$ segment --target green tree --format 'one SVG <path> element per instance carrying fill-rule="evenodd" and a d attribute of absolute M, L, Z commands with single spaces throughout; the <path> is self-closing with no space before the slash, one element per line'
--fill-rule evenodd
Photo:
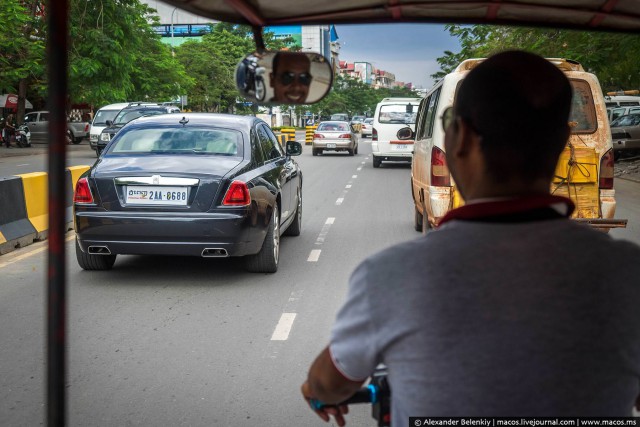
<path fill-rule="evenodd" d="M 2 55 L 0 55 L 0 93 L 18 93 L 19 99 L 17 119 L 20 124 L 25 112 L 25 101 L 30 86 L 34 95 L 44 93 L 46 82 L 43 77 L 45 48 L 44 33 L 44 21 L 40 17 L 42 13 L 43 2 L 34 0 L 2 0 L 2 7 L 0 11 L 0 44 L 2 48 Z"/>
<path fill-rule="evenodd" d="M 457 53 L 446 51 L 443 57 L 437 58 L 442 70 L 431 76 L 436 79 L 442 77 L 455 68 L 462 60 L 475 57 L 486 57 L 497 52 L 510 49 L 526 50 L 547 57 L 565 58 L 580 62 L 586 70 L 596 74 L 605 90 L 636 89 L 640 88 L 640 72 L 635 54 L 640 48 L 640 36 L 627 34 L 519 27 L 471 26 L 448 25 L 450 34 L 460 39 L 461 51 Z"/>
<path fill-rule="evenodd" d="M 153 30 L 152 24 L 157 22 L 154 10 L 136 0 L 89 1 L 83 0 L 70 0 L 70 24 L 71 46 L 69 60 L 69 88 L 71 102 L 98 105 L 132 99 L 162 101 L 172 98 L 191 87 L 195 83 L 187 75 L 181 63 L 173 57 L 169 48 L 161 42 L 160 38 Z"/>
<path fill-rule="evenodd" d="M 189 104 L 194 109 L 202 111 L 245 113 L 257 113 L 257 105 L 253 104 L 249 107 L 237 102 L 240 97 L 235 82 L 235 74 L 237 65 L 245 56 L 256 51 L 251 27 L 226 23 L 218 23 L 213 26 L 211 33 L 203 36 L 201 40 L 187 41 L 176 49 L 176 57 L 194 79 L 196 83 L 189 92 Z M 291 39 L 276 39 L 272 32 L 265 32 L 263 36 L 266 48 L 272 50 L 280 50 L 290 45 Z"/>

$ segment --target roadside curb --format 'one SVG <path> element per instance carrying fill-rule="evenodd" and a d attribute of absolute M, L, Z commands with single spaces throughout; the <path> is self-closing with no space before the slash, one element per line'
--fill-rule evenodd
<path fill-rule="evenodd" d="M 44 172 L 35 172 L 8 177 L 0 177 L 0 199 L 12 201 L 9 205 L 0 210 L 0 255 L 2 255 L 35 242 L 45 240 L 48 236 L 48 174 Z M 78 179 L 89 167 L 88 165 L 67 167 L 65 172 L 66 176 L 65 204 L 66 208 L 67 230 L 73 229 L 73 218 L 72 214 L 73 198 L 73 190 Z"/>

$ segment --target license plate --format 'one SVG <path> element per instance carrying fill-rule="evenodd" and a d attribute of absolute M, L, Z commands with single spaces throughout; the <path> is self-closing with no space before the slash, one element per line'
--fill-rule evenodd
<path fill-rule="evenodd" d="M 398 144 L 400 145 L 395 145 L 397 151 L 398 150 L 404 150 L 409 146 L 405 144 Z"/>
<path fill-rule="evenodd" d="M 328 148 L 336 148 L 336 144 L 334 143 L 327 143 L 326 146 Z"/>
<path fill-rule="evenodd" d="M 127 204 L 156 205 L 176 205 L 181 206 L 187 204 L 188 196 L 188 187 L 144 186 L 127 186 L 125 189 L 125 200 Z"/>

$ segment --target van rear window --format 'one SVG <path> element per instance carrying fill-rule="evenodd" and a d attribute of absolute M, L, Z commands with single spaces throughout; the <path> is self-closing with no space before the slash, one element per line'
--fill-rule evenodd
<path fill-rule="evenodd" d="M 409 124 L 414 124 L 416 121 L 416 117 L 418 109 L 418 105 L 413 105 L 413 112 L 407 112 L 407 104 L 387 104 L 380 107 L 379 117 L 378 119 L 379 123 Z"/>
<path fill-rule="evenodd" d="M 576 134 L 589 133 L 594 133 L 597 128 L 597 121 L 595 112 L 595 108 L 590 86 L 587 81 L 574 79 L 570 79 L 571 84 L 573 89 L 573 93 L 571 109 L 569 121 L 575 123 L 572 127 L 572 133 Z"/>

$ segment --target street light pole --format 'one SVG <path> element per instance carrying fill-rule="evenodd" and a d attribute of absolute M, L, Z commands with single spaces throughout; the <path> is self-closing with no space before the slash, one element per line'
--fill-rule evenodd
<path fill-rule="evenodd" d="M 171 41 L 172 51 L 173 53 L 174 43 L 174 14 L 178 8 L 176 7 L 175 7 L 172 12 L 171 17 Z"/>

